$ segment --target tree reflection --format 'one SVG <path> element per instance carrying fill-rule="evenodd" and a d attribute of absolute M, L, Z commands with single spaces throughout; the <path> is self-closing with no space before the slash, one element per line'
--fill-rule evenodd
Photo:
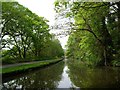
<path fill-rule="evenodd" d="M 77 60 L 77 64 L 75 60 L 74 63 L 70 60 L 69 61 L 67 64 L 68 64 L 69 72 L 69 76 L 71 80 L 74 84 L 75 85 L 78 87 L 83 88 L 120 88 L 120 68 L 118 67 L 108 67 L 92 68 L 86 67 L 79 64 L 78 65 L 78 61 Z"/>
<path fill-rule="evenodd" d="M 5 83 L 3 83 L 3 89 L 5 88 L 9 89 L 10 88 L 15 89 L 20 88 L 24 89 L 35 88 L 33 89 L 37 88 L 41 88 L 39 89 L 45 88 L 49 88 L 54 89 L 52 88 L 57 88 L 58 83 L 61 79 L 61 77 L 63 70 L 64 66 L 64 62 L 59 62 L 59 63 L 52 66 L 48 67 L 44 69 L 43 69 L 33 72 L 30 73 L 21 77 L 15 79 L 7 82 Z"/>

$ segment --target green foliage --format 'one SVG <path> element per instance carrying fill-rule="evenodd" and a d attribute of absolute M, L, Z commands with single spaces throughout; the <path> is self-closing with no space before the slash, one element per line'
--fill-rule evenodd
<path fill-rule="evenodd" d="M 2 59 L 3 59 L 6 63 L 8 59 L 14 59 L 15 62 L 18 62 L 22 60 L 24 61 L 31 60 L 31 61 L 34 59 L 39 60 L 53 58 L 57 57 L 61 57 L 63 54 L 63 50 L 58 40 L 56 43 L 56 40 L 52 39 L 52 35 L 49 32 L 49 25 L 47 24 L 48 20 L 47 21 L 44 17 L 40 17 L 33 13 L 27 8 L 24 7 L 16 2 L 2 2 L 2 20 L 1 18 L 2 24 L 1 23 L 2 29 L 2 51 L 5 48 L 10 49 L 5 52 L 7 53 L 3 53 Z M 50 46 L 49 47 L 49 48 L 46 47 Z M 53 53 L 56 52 L 56 54 Z M 59 46 L 54 46 L 57 45 Z"/>
<path fill-rule="evenodd" d="M 61 14 L 61 10 L 66 12 L 65 15 L 65 17 L 72 17 L 74 20 L 73 24 L 71 25 L 72 29 L 71 32 L 72 32 L 69 37 L 67 48 L 67 53 L 68 57 L 73 57 L 73 58 L 85 63 L 85 64 L 92 65 L 111 65 L 113 60 L 117 61 L 119 59 L 116 59 L 120 56 L 119 52 L 120 48 L 120 42 L 119 44 L 120 38 L 119 39 L 120 33 L 118 33 L 120 30 L 120 26 L 119 28 L 120 22 L 120 6 L 119 8 L 120 2 L 114 2 L 116 3 L 110 2 L 96 2 L 98 3 L 92 2 L 75 2 L 69 1 L 65 4 L 68 4 L 66 5 L 61 2 L 57 2 L 57 3 L 55 6 L 59 14 L 60 12 Z M 115 4 L 118 7 L 114 7 Z M 65 7 L 67 8 L 64 8 Z"/>

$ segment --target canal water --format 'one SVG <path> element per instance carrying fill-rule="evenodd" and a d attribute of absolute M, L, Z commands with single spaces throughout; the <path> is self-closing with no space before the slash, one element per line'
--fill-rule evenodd
<path fill-rule="evenodd" d="M 95 69 L 85 68 L 78 68 L 67 64 L 66 61 L 62 61 L 58 63 L 35 71 L 31 71 L 20 75 L 7 77 L 8 78 L 3 79 L 2 85 L 2 89 L 4 90 L 13 89 L 21 89 L 26 90 L 35 89 L 35 90 L 43 88 L 43 89 L 48 88 L 52 89 L 50 90 L 64 88 L 70 90 L 78 90 L 84 88 L 120 88 L 120 68 L 99 68 Z"/>

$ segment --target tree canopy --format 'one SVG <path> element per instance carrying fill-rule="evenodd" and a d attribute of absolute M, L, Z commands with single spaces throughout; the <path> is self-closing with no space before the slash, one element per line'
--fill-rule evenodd
<path fill-rule="evenodd" d="M 119 55 L 120 49 L 120 7 L 120 2 L 74 2 L 70 0 L 70 1 L 63 2 L 57 1 L 55 3 L 55 9 L 57 13 L 61 13 L 64 11 L 65 13 L 61 15 L 64 15 L 64 17 L 69 17 L 74 19 L 74 20 L 71 25 L 69 25 L 71 28 L 70 32 L 71 32 L 68 42 L 67 48 L 67 53 L 68 57 L 72 57 L 80 60 L 81 61 L 91 65 L 93 64 L 96 65 L 110 65 L 114 63 L 119 62 L 119 58 L 120 54 Z"/>
<path fill-rule="evenodd" d="M 32 12 L 27 8 L 21 5 L 16 2 L 2 2 L 2 20 L 1 18 L 2 24 L 1 23 L 2 31 L 1 35 L 2 39 L 2 43 L 1 48 L 3 52 L 2 56 L 3 60 L 6 59 L 24 59 L 22 60 L 31 59 L 38 59 L 36 60 L 44 59 L 61 57 L 64 53 L 62 48 L 58 40 L 53 35 L 49 33 L 49 25 L 47 24 L 48 20 L 47 21 L 44 17 L 40 17 Z"/>

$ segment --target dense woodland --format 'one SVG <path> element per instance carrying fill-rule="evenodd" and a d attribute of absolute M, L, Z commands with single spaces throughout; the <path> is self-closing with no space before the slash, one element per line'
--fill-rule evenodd
<path fill-rule="evenodd" d="M 119 60 L 120 54 L 120 2 L 74 2 L 70 0 L 71 1 L 63 2 L 62 2 L 58 0 L 55 3 L 55 9 L 59 16 L 66 18 L 71 18 L 74 20 L 66 25 L 69 27 L 69 31 L 71 34 L 69 35 L 69 39 L 67 45 L 67 53 L 66 53 L 68 57 L 73 58 L 73 61 L 79 62 L 89 66 L 89 65 L 96 66 L 103 65 L 107 66 L 114 65 L 119 66 L 120 64 L 120 58 Z"/>
<path fill-rule="evenodd" d="M 11 63 L 24 61 L 41 60 L 52 59 L 59 58 L 64 55 L 64 52 L 61 46 L 59 41 L 55 36 L 55 35 L 49 33 L 50 29 L 49 30 L 49 25 L 47 24 L 48 20 L 47 20 L 43 17 L 39 17 L 39 16 L 33 13 L 27 8 L 24 7 L 16 2 L 2 2 L 2 19 L 0 19 L 2 23 L 0 25 L 2 29 L 1 36 L 2 46 L 1 44 L 2 56 L 2 62 L 5 63 Z"/>

